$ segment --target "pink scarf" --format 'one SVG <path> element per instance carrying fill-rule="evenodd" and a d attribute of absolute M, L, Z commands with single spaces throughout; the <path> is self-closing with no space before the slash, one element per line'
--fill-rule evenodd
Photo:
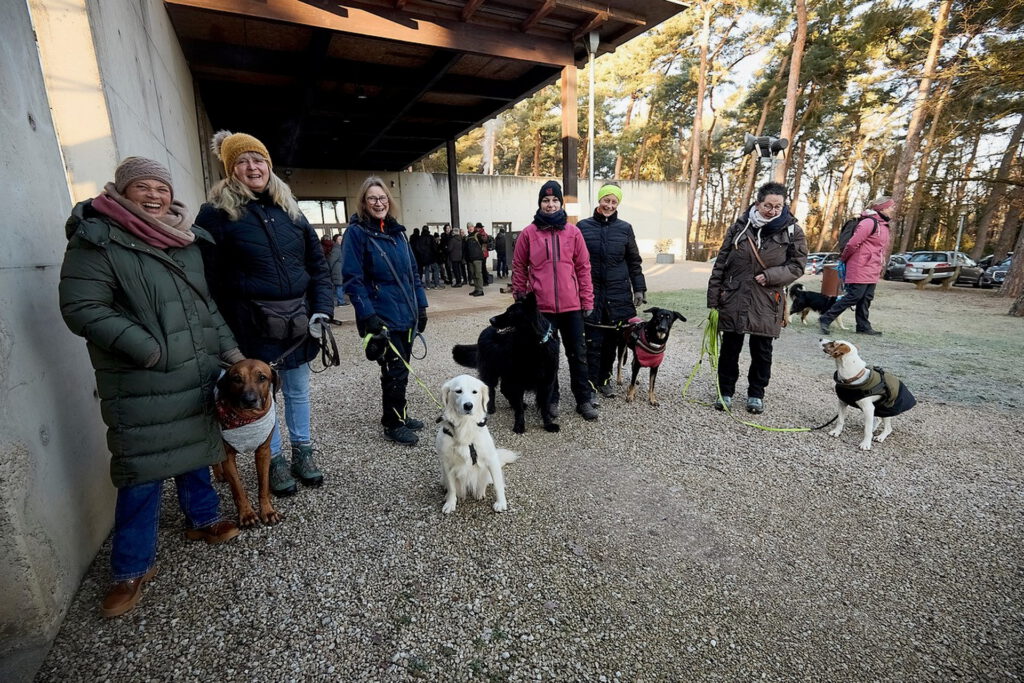
<path fill-rule="evenodd" d="M 194 242 L 195 236 L 191 229 L 191 218 L 184 204 L 176 200 L 172 204 L 167 214 L 160 218 L 156 218 L 142 210 L 139 205 L 119 194 L 112 183 L 108 183 L 101 194 L 92 200 L 92 207 L 102 214 L 114 220 L 123 228 L 151 246 L 161 249 L 172 247 L 184 247 Z"/>

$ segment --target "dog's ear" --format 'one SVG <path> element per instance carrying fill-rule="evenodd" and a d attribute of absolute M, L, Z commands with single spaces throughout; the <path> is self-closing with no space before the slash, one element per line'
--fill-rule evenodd
<path fill-rule="evenodd" d="M 643 310 L 644 313 L 655 314 L 659 309 L 656 307 L 651 307 Z"/>
<path fill-rule="evenodd" d="M 450 421 L 452 420 L 450 405 L 450 396 L 452 384 L 451 378 L 442 385 L 441 396 L 441 401 L 443 406 L 442 413 L 444 418 Z"/>
<path fill-rule="evenodd" d="M 276 396 L 278 392 L 280 385 L 280 377 L 278 372 L 275 368 L 271 367 L 271 380 L 272 396 L 276 401 Z"/>
<path fill-rule="evenodd" d="M 216 384 L 216 387 L 218 395 L 223 398 L 229 390 L 230 374 L 229 376 L 230 367 L 223 371 Z"/>
<path fill-rule="evenodd" d="M 852 350 L 850 346 L 844 343 L 833 343 L 829 345 L 826 345 L 826 351 L 832 358 L 838 358 L 848 354 Z"/>
<path fill-rule="evenodd" d="M 687 320 L 682 314 L 676 311 L 673 311 L 674 318 L 683 322 Z"/>
<path fill-rule="evenodd" d="M 475 416 L 481 420 L 487 419 L 487 408 L 489 401 L 489 387 L 481 381 L 480 388 L 481 401 L 479 405 L 478 415 Z"/>

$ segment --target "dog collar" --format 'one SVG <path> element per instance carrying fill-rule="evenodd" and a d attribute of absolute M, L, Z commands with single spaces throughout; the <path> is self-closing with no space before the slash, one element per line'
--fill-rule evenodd
<path fill-rule="evenodd" d="M 837 371 L 835 376 L 837 384 L 850 384 L 862 378 L 868 369 L 866 366 L 858 374 L 851 378 L 845 379 L 839 376 Z"/>
<path fill-rule="evenodd" d="M 554 327 L 550 322 L 548 322 L 546 331 L 539 343 L 543 344 L 549 341 L 551 338 Z"/>

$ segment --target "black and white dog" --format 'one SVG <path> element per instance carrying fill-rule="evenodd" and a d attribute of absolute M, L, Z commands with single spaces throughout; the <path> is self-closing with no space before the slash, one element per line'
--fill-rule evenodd
<path fill-rule="evenodd" d="M 802 284 L 797 283 L 789 286 L 789 292 L 792 302 L 789 315 L 800 314 L 800 321 L 806 325 L 806 318 L 812 311 L 822 315 L 829 310 L 839 297 L 830 297 L 817 292 L 808 291 L 804 289 Z M 842 320 L 843 313 L 836 320 L 842 330 L 847 329 Z"/>

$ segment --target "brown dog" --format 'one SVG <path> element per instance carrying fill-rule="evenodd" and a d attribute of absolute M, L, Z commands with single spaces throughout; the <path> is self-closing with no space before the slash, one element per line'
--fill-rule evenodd
<path fill-rule="evenodd" d="M 276 415 L 274 411 L 274 399 L 278 385 L 278 373 L 267 364 L 259 360 L 247 359 L 233 364 L 218 381 L 217 414 L 221 427 L 226 459 L 214 467 L 215 479 L 229 483 L 239 518 L 239 527 L 250 527 L 256 525 L 258 519 L 267 524 L 276 524 L 282 519 L 271 503 L 269 476 L 271 455 L 270 448 L 271 434 Z M 258 484 L 259 510 L 258 518 L 249 501 L 236 469 L 236 453 L 254 451 Z"/>

